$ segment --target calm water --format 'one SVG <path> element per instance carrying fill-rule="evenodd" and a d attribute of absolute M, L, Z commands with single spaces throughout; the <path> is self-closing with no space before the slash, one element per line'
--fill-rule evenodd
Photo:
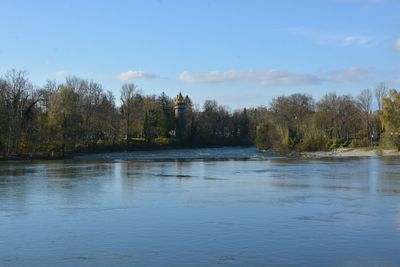
<path fill-rule="evenodd" d="M 123 153 L 82 157 L 78 160 L 61 162 L 0 163 L 0 266 L 379 266 L 400 266 L 400 167 L 398 158 L 370 158 L 335 160 L 307 160 L 276 158 L 257 153 L 252 149 L 206 149 L 208 150 L 156 152 L 129 154 Z"/>

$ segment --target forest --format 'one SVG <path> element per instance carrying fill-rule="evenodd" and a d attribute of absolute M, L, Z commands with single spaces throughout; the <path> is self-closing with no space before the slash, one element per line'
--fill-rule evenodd
<path fill-rule="evenodd" d="M 42 87 L 35 86 L 29 79 L 27 71 L 11 70 L 0 76 L 0 158 L 57 158 L 80 153 L 193 147 L 232 146 L 245 146 L 256 145 L 259 150 L 282 151 L 308 151 L 329 150 L 341 147 L 362 147 L 379 146 L 385 148 L 400 148 L 400 93 L 393 89 L 389 89 L 385 83 L 380 83 L 373 89 L 364 89 L 355 97 L 348 95 L 327 94 L 317 101 L 311 96 L 302 93 L 276 97 L 264 106 L 232 111 L 227 107 L 220 105 L 214 100 L 207 100 L 201 107 L 193 103 L 189 96 L 184 97 L 185 111 L 184 135 L 178 139 L 175 134 L 177 123 L 174 107 L 174 99 L 163 93 L 159 95 L 146 95 L 133 83 L 124 84 L 120 90 L 119 106 L 112 92 L 104 89 L 100 83 L 75 77 L 67 77 L 63 83 L 48 80 Z"/>

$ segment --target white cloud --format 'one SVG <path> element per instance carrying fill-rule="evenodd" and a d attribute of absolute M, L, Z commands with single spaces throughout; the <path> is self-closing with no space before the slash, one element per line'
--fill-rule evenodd
<path fill-rule="evenodd" d="M 327 79 L 334 82 L 358 82 L 364 80 L 366 75 L 370 72 L 369 68 L 363 67 L 350 67 L 352 68 L 335 71 L 334 71 L 329 74 Z"/>
<path fill-rule="evenodd" d="M 157 75 L 149 73 L 139 70 L 129 70 L 127 71 L 122 73 L 117 76 L 116 79 L 119 80 L 125 81 L 129 80 L 144 79 L 152 79 L 157 78 Z"/>
<path fill-rule="evenodd" d="M 295 73 L 286 71 L 272 70 L 258 70 L 260 71 L 247 70 L 239 71 L 233 70 L 221 72 L 215 71 L 202 74 L 193 74 L 187 71 L 182 72 L 179 77 L 179 80 L 189 83 L 214 83 L 237 82 L 242 82 L 253 83 L 258 85 L 267 87 L 274 86 L 286 86 L 318 84 L 321 80 L 317 76 L 303 73 Z"/>
<path fill-rule="evenodd" d="M 342 47 L 356 46 L 357 47 L 365 47 L 372 46 L 374 42 L 373 38 L 371 37 L 359 35 L 350 35 L 330 34 L 322 34 L 324 35 L 316 36 L 316 40 L 315 40 L 318 45 L 328 45 Z"/>
<path fill-rule="evenodd" d="M 400 51 L 400 38 L 396 40 L 394 46 L 394 48 L 398 51 Z"/>
<path fill-rule="evenodd" d="M 357 82 L 363 80 L 369 72 L 369 68 L 355 67 L 321 74 L 303 73 L 298 73 L 280 70 L 245 70 L 215 71 L 201 74 L 197 73 L 191 73 L 187 71 L 182 72 L 179 76 L 179 80 L 183 82 L 196 84 L 205 83 L 213 84 L 224 83 L 232 83 L 237 82 L 253 84 L 263 87 L 286 86 L 294 86 L 315 85 L 324 82 Z"/>
<path fill-rule="evenodd" d="M 389 82 L 389 86 L 393 88 L 396 88 L 399 84 L 400 86 L 400 79 L 393 79 Z"/>
<path fill-rule="evenodd" d="M 295 35 L 298 35 L 306 38 L 312 40 L 315 44 L 323 46 L 349 47 L 370 47 L 376 45 L 378 41 L 375 37 L 357 34 L 353 34 L 335 33 L 313 30 L 314 29 L 298 28 L 291 28 L 283 30 Z"/>
<path fill-rule="evenodd" d="M 67 72 L 68 71 L 62 70 L 55 72 L 55 76 L 58 78 L 64 78 L 66 76 Z"/>

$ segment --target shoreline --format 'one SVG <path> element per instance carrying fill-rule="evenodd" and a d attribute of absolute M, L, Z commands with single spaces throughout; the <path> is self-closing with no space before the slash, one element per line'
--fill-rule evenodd
<path fill-rule="evenodd" d="M 289 151 L 285 152 L 264 151 L 256 150 L 259 152 L 266 153 L 270 153 L 273 155 L 278 155 L 284 158 L 322 159 L 325 158 L 351 158 L 374 157 L 391 157 L 396 156 L 400 157 L 400 151 L 393 149 L 388 149 L 370 148 L 364 147 L 366 148 L 340 148 L 328 151 L 297 152 L 293 152 Z M 174 146 L 168 145 L 170 146 L 160 146 L 136 147 L 136 149 L 116 150 L 87 151 L 68 154 L 63 157 L 33 156 L 34 157 L 24 156 L 14 156 L 6 158 L 0 157 L 0 162 L 15 161 L 56 161 L 71 160 L 86 156 L 104 154 L 137 152 L 158 151 L 172 151 L 182 149 L 194 150 L 199 149 L 228 148 L 249 147 L 253 146 L 240 145 L 216 146 Z"/>
<path fill-rule="evenodd" d="M 84 151 L 72 153 L 69 153 L 63 156 L 45 156 L 37 155 L 31 156 L 25 155 L 4 157 L 0 156 L 0 162 L 15 161 L 55 161 L 72 160 L 78 157 L 90 155 L 95 155 L 113 153 L 121 153 L 140 152 L 163 151 L 171 151 L 183 149 L 193 150 L 200 149 L 235 148 L 243 147 L 245 148 L 249 147 L 253 147 L 253 145 L 240 144 L 234 145 L 179 145 L 174 144 L 164 145 L 156 145 L 152 144 L 151 145 L 124 147 L 104 147 L 97 149 L 88 149 Z"/>
<path fill-rule="evenodd" d="M 393 149 L 366 148 L 340 148 L 330 151 L 303 152 L 300 153 L 300 157 L 305 158 L 340 158 L 361 157 L 383 157 L 396 156 L 400 156 L 400 151 Z"/>

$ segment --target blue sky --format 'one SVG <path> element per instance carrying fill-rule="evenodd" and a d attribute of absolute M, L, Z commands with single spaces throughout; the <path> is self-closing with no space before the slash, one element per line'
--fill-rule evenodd
<path fill-rule="evenodd" d="M 191 96 L 199 105 L 206 99 L 216 99 L 220 103 L 235 108 L 263 105 L 268 104 L 274 96 L 299 92 L 311 94 L 317 99 L 329 92 L 333 92 L 356 95 L 362 88 L 373 88 L 381 81 L 387 82 L 390 87 L 400 88 L 400 0 L 381 0 L 255 1 L 224 0 L 180 1 L 159 0 L 127 1 L 118 0 L 110 1 L 73 0 L 65 1 L 38 1 L 0 0 L 0 74 L 11 68 L 28 70 L 30 79 L 39 86 L 44 84 L 47 79 L 62 81 L 69 75 L 92 79 L 102 83 L 105 89 L 113 91 L 118 99 L 120 87 L 126 82 L 134 82 L 147 94 L 158 94 L 164 91 L 172 97 L 180 91 Z"/>

